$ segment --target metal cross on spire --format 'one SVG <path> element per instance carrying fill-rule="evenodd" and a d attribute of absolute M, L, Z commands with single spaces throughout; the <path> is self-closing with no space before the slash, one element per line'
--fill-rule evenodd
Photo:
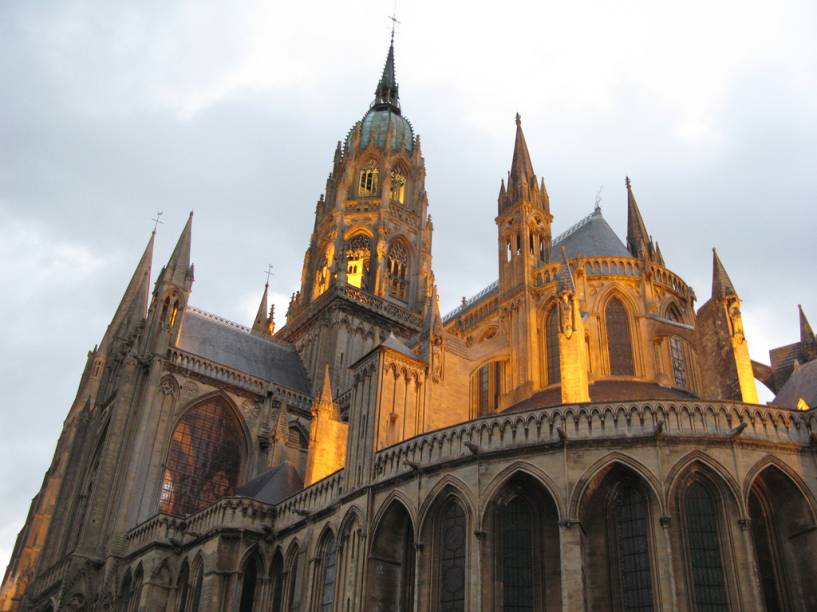
<path fill-rule="evenodd" d="M 156 233 L 159 224 L 163 224 L 163 221 L 160 219 L 163 214 L 163 212 L 161 211 L 157 211 L 156 216 L 157 217 L 150 219 L 155 222 L 154 223 L 154 227 L 153 232 Z"/>
<path fill-rule="evenodd" d="M 269 283 L 270 276 L 274 275 L 274 272 L 272 271 L 274 266 L 272 264 L 268 264 L 268 267 L 266 271 L 265 270 L 266 276 L 266 284 L 268 287 Z"/>
<path fill-rule="evenodd" d="M 392 45 L 394 41 L 394 39 L 396 25 L 401 23 L 396 16 L 396 0 L 395 1 L 392 15 L 387 18 L 392 21 L 391 40 Z"/>

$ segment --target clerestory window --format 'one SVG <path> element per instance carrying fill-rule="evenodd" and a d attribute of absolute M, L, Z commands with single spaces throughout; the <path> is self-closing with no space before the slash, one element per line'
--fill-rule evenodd
<path fill-rule="evenodd" d="M 379 172 L 374 162 L 372 161 L 367 164 L 360 172 L 360 176 L 358 192 L 359 196 L 371 196 L 376 194 L 378 186 Z"/>

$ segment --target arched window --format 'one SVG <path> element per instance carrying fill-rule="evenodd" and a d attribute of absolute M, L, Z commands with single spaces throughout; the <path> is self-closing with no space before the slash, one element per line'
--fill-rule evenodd
<path fill-rule="evenodd" d="M 613 298 L 608 303 L 605 313 L 610 373 L 614 375 L 634 376 L 634 366 L 629 319 L 626 308 L 618 298 Z"/>
<path fill-rule="evenodd" d="M 283 559 L 279 550 L 275 555 L 271 567 L 272 594 L 271 607 L 272 612 L 282 612 L 283 580 Z"/>
<path fill-rule="evenodd" d="M 288 438 L 288 445 L 303 449 L 307 448 L 307 441 L 305 435 L 299 427 L 293 425 L 289 427 Z"/>
<path fill-rule="evenodd" d="M 403 204 L 405 199 L 406 178 L 396 170 L 391 171 L 391 190 L 390 194 L 391 200 Z"/>
<path fill-rule="evenodd" d="M 754 490 L 749 499 L 749 513 L 760 581 L 767 612 L 784 610 L 781 599 L 781 593 L 778 586 L 781 582 L 779 562 L 779 554 L 773 534 L 773 524 L 770 518 L 768 509 L 759 495 Z"/>
<path fill-rule="evenodd" d="M 330 274 L 329 270 L 332 262 L 333 252 L 333 247 L 331 244 L 327 246 L 323 255 L 323 259 L 320 263 L 315 273 L 315 280 L 313 292 L 313 299 L 318 297 L 328 289 L 330 280 Z"/>
<path fill-rule="evenodd" d="M 677 386 L 686 388 L 688 386 L 686 362 L 682 340 L 677 336 L 672 335 L 669 339 L 670 354 L 673 371 L 674 382 Z M 680 314 L 673 305 L 668 312 L 668 319 L 675 322 L 681 322 Z"/>
<path fill-rule="evenodd" d="M 694 600 L 698 610 L 709 611 L 729 610 L 720 546 L 718 512 L 717 503 L 707 486 L 698 481 L 694 481 L 685 492 L 684 507 L 689 564 L 691 569 L 692 585 Z"/>
<path fill-rule="evenodd" d="M 371 551 L 366 570 L 365 604 L 362 609 L 371 610 L 388 610 L 406 612 L 414 609 L 414 590 L 415 544 L 413 527 L 407 511 L 401 503 L 393 501 L 381 519 L 374 533 Z"/>
<path fill-rule="evenodd" d="M 300 558 L 300 551 L 296 545 L 290 553 L 290 557 L 288 565 L 288 571 L 286 579 L 286 604 L 290 612 L 299 612 L 301 605 L 301 596 L 299 564 Z"/>
<path fill-rule="evenodd" d="M 376 194 L 378 187 L 379 171 L 374 161 L 369 161 L 360 172 L 360 175 L 358 193 L 361 196 L 371 196 Z"/>
<path fill-rule="evenodd" d="M 400 240 L 396 240 L 392 244 L 390 248 L 387 260 L 388 264 L 388 283 L 390 296 L 402 301 L 406 303 L 408 292 L 408 272 L 409 258 L 407 249 L 404 243 Z"/>
<path fill-rule="evenodd" d="M 621 483 L 614 495 L 609 518 L 613 533 L 612 542 L 614 549 L 614 581 L 618 586 L 620 609 L 625 612 L 650 612 L 653 608 L 652 582 L 649 555 L 647 503 L 644 496 L 632 480 L 628 479 Z"/>
<path fill-rule="evenodd" d="M 160 512 L 184 515 L 199 511 L 222 497 L 233 494 L 238 480 L 244 441 L 240 426 L 232 410 L 223 398 L 215 397 L 189 409 L 179 421 L 173 433 L 166 462 L 160 499 Z"/>
<path fill-rule="evenodd" d="M 438 605 L 437 609 L 441 612 L 465 612 L 466 548 L 466 523 L 465 514 L 459 502 L 454 497 L 450 497 L 440 509 L 437 530 L 437 543 L 435 550 L 437 557 L 438 578 L 437 582 L 438 594 L 437 599 Z"/>
<path fill-rule="evenodd" d="M 502 381 L 504 369 L 502 361 L 494 361 L 483 365 L 477 372 L 474 380 L 476 388 L 476 411 L 478 415 L 482 416 L 496 412 L 499 406 L 499 402 L 502 390 Z"/>
<path fill-rule="evenodd" d="M 243 574 L 239 612 L 253 612 L 257 579 L 258 567 L 258 562 L 256 557 L 253 553 L 245 564 Z"/>
<path fill-rule="evenodd" d="M 346 242 L 345 252 L 347 267 L 347 284 L 363 289 L 368 289 L 371 256 L 370 241 L 369 237 L 359 233 Z"/>
<path fill-rule="evenodd" d="M 335 588 L 337 564 L 337 543 L 335 537 L 329 532 L 323 543 L 323 555 L 319 574 L 320 578 L 318 587 L 320 595 L 319 612 L 331 612 L 334 606 Z"/>
<path fill-rule="evenodd" d="M 560 382 L 560 364 L 559 341 L 559 319 L 558 306 L 554 305 L 550 310 L 547 316 L 545 325 L 546 333 L 546 349 L 547 371 L 547 384 L 556 384 Z"/>

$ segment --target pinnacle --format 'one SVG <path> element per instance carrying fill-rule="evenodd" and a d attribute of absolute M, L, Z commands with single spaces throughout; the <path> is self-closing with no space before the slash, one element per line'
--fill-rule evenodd
<path fill-rule="evenodd" d="M 320 402 L 326 404 L 332 404 L 333 401 L 332 396 L 332 390 L 330 368 L 328 362 L 325 367 L 323 384 L 320 396 Z"/>
<path fill-rule="evenodd" d="M 395 71 L 394 48 L 393 39 L 390 44 L 387 56 L 383 71 L 375 92 L 375 98 L 371 106 L 374 109 L 387 109 L 399 115 L 401 113 L 399 101 L 399 87 L 396 81 Z"/>
<path fill-rule="evenodd" d="M 737 293 L 719 257 L 715 248 L 713 246 L 713 274 L 712 297 L 723 298 L 729 296 L 737 296 Z"/>
<path fill-rule="evenodd" d="M 254 321 L 252 327 L 252 333 L 258 335 L 270 335 L 268 311 L 268 283 L 266 283 L 263 292 L 260 304 Z"/>
<path fill-rule="evenodd" d="M 575 283 L 570 265 L 567 258 L 565 249 L 562 245 L 560 249 L 561 253 L 561 265 L 559 271 L 559 278 L 558 287 L 559 293 L 575 293 L 576 289 Z"/>
<path fill-rule="evenodd" d="M 628 217 L 627 246 L 634 257 L 645 258 L 649 255 L 649 249 L 652 242 L 641 214 L 634 195 L 630 178 L 626 176 L 625 183 L 627 189 L 628 203 Z"/>
<path fill-rule="evenodd" d="M 817 340 L 803 309 L 802 305 L 798 305 L 800 329 L 800 338 L 801 350 L 806 358 L 810 360 L 817 358 Z"/>

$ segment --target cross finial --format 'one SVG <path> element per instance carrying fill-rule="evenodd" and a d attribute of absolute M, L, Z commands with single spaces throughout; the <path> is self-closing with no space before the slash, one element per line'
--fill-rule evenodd
<path fill-rule="evenodd" d="M 388 19 L 392 21 L 391 40 L 392 45 L 394 41 L 394 39 L 396 25 L 401 23 L 396 16 L 396 0 L 395 0 L 393 12 L 391 16 L 388 16 Z"/>
<path fill-rule="evenodd" d="M 153 233 L 156 233 L 158 226 L 158 224 L 163 224 L 163 221 L 160 219 L 163 214 L 163 212 L 161 211 L 157 211 L 156 216 L 157 217 L 150 219 L 154 222 L 154 226 Z"/>
<path fill-rule="evenodd" d="M 273 271 L 272 271 L 274 266 L 272 264 L 268 264 L 268 268 L 265 272 L 266 276 L 266 284 L 268 287 L 269 283 L 270 276 L 274 275 Z"/>

